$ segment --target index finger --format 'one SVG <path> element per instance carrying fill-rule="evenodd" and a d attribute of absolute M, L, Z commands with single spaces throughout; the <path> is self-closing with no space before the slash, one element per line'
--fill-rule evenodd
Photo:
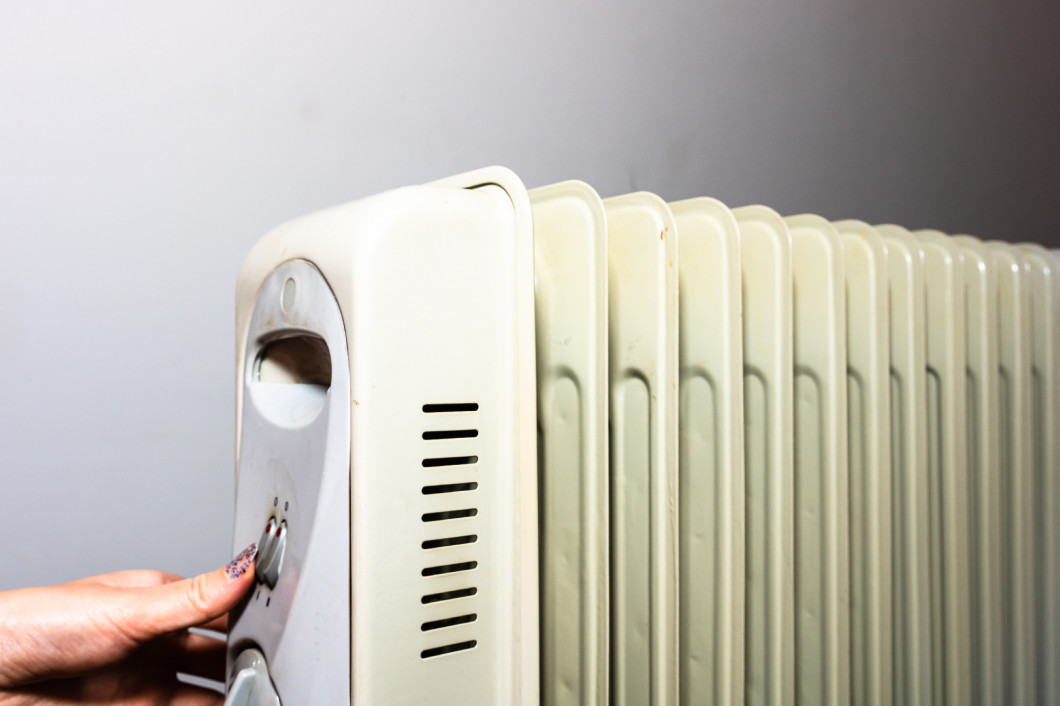
<path fill-rule="evenodd" d="M 165 585 L 183 579 L 182 576 L 166 572 L 151 570 L 126 570 L 102 574 L 75 580 L 66 583 L 74 585 L 98 585 L 119 588 L 139 588 Z"/>
<path fill-rule="evenodd" d="M 211 631 L 219 633 L 227 633 L 229 620 L 228 617 L 228 613 L 227 613 L 211 620 L 195 627 L 196 629 Z"/>
<path fill-rule="evenodd" d="M 115 606 L 114 624 L 120 625 L 123 631 L 141 641 L 192 627 L 208 625 L 225 616 L 251 588 L 254 582 L 253 566 L 257 546 L 252 544 L 225 567 L 209 573 L 159 586 L 136 589 L 124 596 L 120 605 Z"/>

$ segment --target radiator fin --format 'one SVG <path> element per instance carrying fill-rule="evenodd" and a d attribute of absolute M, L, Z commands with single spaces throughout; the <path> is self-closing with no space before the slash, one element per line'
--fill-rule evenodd
<path fill-rule="evenodd" d="M 608 237 L 609 378 L 611 417 L 611 699 L 614 706 L 662 706 L 677 701 L 679 686 L 678 643 L 678 442 L 677 438 L 678 336 L 678 233 L 670 209 L 653 194 L 640 193 L 604 200 Z"/>
<path fill-rule="evenodd" d="M 847 346 L 850 453 L 851 649 L 851 698 L 854 703 L 882 706 L 893 702 L 892 639 L 892 471 L 890 455 L 889 312 L 886 253 L 882 238 L 876 229 L 860 221 L 850 220 L 835 223 L 843 239 L 846 269 Z"/>
<path fill-rule="evenodd" d="M 919 231 L 925 266 L 927 333 L 929 471 L 933 484 L 931 513 L 933 517 L 932 558 L 933 627 L 936 633 L 933 645 L 935 686 L 932 703 L 955 706 L 972 702 L 971 646 L 969 485 L 967 470 L 966 327 L 965 282 L 960 249 L 947 235 L 934 231 Z"/>
<path fill-rule="evenodd" d="M 1034 486 L 1034 425 L 1024 421 L 1032 418 L 1031 306 L 1030 289 L 1024 275 L 1028 264 L 1017 248 L 1005 243 L 988 243 L 997 271 L 999 366 L 999 470 L 1001 529 L 1001 592 L 1003 672 L 1002 703 L 1038 703 L 1038 673 L 1035 657 L 1037 627 L 1034 590 L 1035 555 L 1034 536 L 1036 517 Z"/>
<path fill-rule="evenodd" d="M 530 191 L 535 229 L 535 267 L 536 271 L 539 495 L 541 538 L 541 698 L 543 706 L 606 706 L 609 702 L 609 545 L 607 271 L 607 235 L 603 203 L 594 190 L 585 183 L 570 181 Z"/>
<path fill-rule="evenodd" d="M 1035 529 L 1034 536 L 1035 566 L 1035 623 L 1041 628 L 1036 636 L 1036 653 L 1037 695 L 1040 703 L 1060 704 L 1060 646 L 1060 451 L 1057 431 L 1060 427 L 1060 300 L 1060 278 L 1056 256 L 1037 245 L 1020 246 L 1030 274 L 1032 324 L 1031 328 L 1033 389 L 1034 464 Z"/>
<path fill-rule="evenodd" d="M 851 690 L 850 577 L 851 568 L 849 538 L 850 506 L 846 413 L 847 328 L 843 247 L 840 234 L 829 221 L 809 214 L 785 219 L 791 233 L 793 305 L 795 532 L 796 696 L 797 703 L 846 704 Z"/>
<path fill-rule="evenodd" d="M 952 239 L 960 248 L 964 263 L 966 316 L 968 477 L 970 492 L 969 512 L 971 576 L 970 593 L 973 688 L 977 704 L 1004 703 L 1004 682 L 1002 610 L 1002 486 L 1000 472 L 1000 377 L 997 267 L 986 244 L 970 236 L 960 236 Z"/>
<path fill-rule="evenodd" d="M 744 489 L 743 432 L 741 279 L 738 224 L 730 211 L 717 199 L 697 198 L 671 204 L 679 234 L 679 365 L 680 375 L 679 448 L 680 648 L 680 703 L 742 703 L 744 699 Z"/>
<path fill-rule="evenodd" d="M 929 474 L 925 472 L 928 455 L 926 419 L 926 354 L 923 264 L 918 239 L 906 229 L 892 225 L 876 226 L 886 245 L 888 271 L 890 356 L 893 555 L 893 636 L 894 703 L 931 703 L 932 694 L 929 494 Z"/>
<path fill-rule="evenodd" d="M 746 524 L 745 704 L 794 704 L 795 682 L 794 534 L 792 380 L 791 240 L 787 227 L 777 213 L 763 206 L 751 206 L 733 210 L 740 227 L 743 309 Z"/>

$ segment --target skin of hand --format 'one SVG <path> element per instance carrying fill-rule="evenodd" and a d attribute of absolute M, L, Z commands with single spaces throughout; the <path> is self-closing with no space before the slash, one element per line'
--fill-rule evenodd
<path fill-rule="evenodd" d="M 225 642 L 188 631 L 189 626 L 224 632 L 227 628 L 227 615 L 253 585 L 253 564 L 257 548 L 253 544 L 223 568 L 188 579 L 159 571 L 123 571 L 52 586 L 0 592 L 0 706 L 53 706 L 69 704 L 212 706 L 223 703 L 222 697 L 215 692 L 176 681 L 178 671 L 221 681 L 225 680 Z"/>

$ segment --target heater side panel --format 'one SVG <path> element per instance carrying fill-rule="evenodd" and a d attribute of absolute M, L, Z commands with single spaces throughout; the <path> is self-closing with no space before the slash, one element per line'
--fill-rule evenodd
<path fill-rule="evenodd" d="M 494 185 L 468 189 L 432 186 L 394 193 L 376 222 L 354 222 L 358 243 L 349 261 L 348 329 L 352 375 L 352 568 L 353 700 L 354 704 L 536 703 L 537 673 L 524 668 L 531 649 L 536 664 L 536 602 L 526 604 L 528 586 L 537 594 L 536 543 L 527 540 L 536 536 L 536 465 L 532 440 L 534 411 L 532 327 L 532 245 L 518 195 Z M 530 552 L 532 573 L 523 559 Z"/>

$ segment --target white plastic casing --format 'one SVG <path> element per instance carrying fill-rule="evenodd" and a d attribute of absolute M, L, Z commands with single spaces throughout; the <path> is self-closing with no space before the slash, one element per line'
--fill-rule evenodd
<path fill-rule="evenodd" d="M 538 695 L 536 491 L 532 233 L 527 193 L 512 172 L 494 167 L 429 185 L 400 189 L 305 216 L 275 229 L 254 247 L 241 270 L 237 294 L 237 502 L 234 546 L 240 549 L 257 538 L 269 517 L 287 507 L 288 547 L 275 589 L 252 595 L 230 631 L 230 661 L 248 644 L 261 649 L 283 704 L 537 704 Z M 298 335 L 308 331 L 323 335 L 331 352 L 332 376 L 325 406 L 346 428 L 333 424 L 318 434 L 261 421 L 253 386 L 258 354 L 270 338 Z M 296 315 L 301 296 L 314 288 L 322 311 L 334 305 L 342 330 Z M 289 275 L 299 279 L 291 315 L 274 305 Z M 307 285 L 316 272 L 329 291 Z M 276 442 L 299 436 L 303 446 Z"/>

